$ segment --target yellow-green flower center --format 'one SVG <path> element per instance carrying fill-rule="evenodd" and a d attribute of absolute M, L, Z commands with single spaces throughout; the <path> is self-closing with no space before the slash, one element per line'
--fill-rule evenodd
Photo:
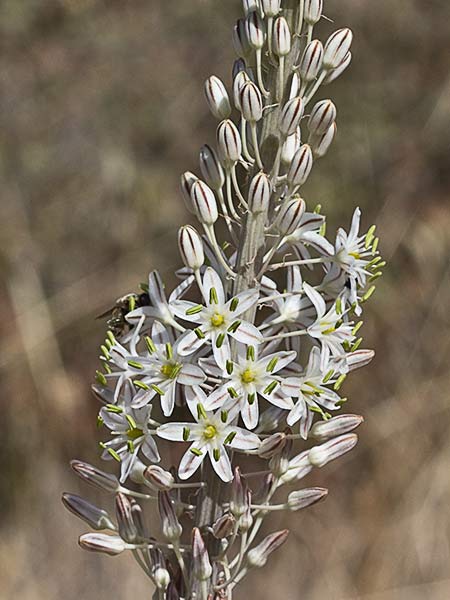
<path fill-rule="evenodd" d="M 211 318 L 211 325 L 214 327 L 219 327 L 223 325 L 225 321 L 225 320 L 224 316 L 218 313 L 214 313 L 212 317 Z"/>
<path fill-rule="evenodd" d="M 360 260 L 360 254 L 357 252 L 349 252 L 349 255 L 358 260 L 359 258 Z"/>
<path fill-rule="evenodd" d="M 241 375 L 241 379 L 242 383 L 247 384 L 249 384 L 255 381 L 256 377 L 255 373 L 249 368 L 247 368 L 247 369 L 243 371 Z"/>
<path fill-rule="evenodd" d="M 135 440 L 139 438 L 144 434 L 143 430 L 136 427 L 137 428 L 131 428 L 127 430 L 126 434 L 129 440 Z"/>
<path fill-rule="evenodd" d="M 214 438 L 217 434 L 218 433 L 216 427 L 212 425 L 208 425 L 205 429 L 203 434 L 205 439 L 209 440 Z"/>
<path fill-rule="evenodd" d="M 179 372 L 182 365 L 178 363 L 167 363 L 163 365 L 162 365 L 160 369 L 161 374 L 168 379 L 175 379 L 177 376 Z"/>

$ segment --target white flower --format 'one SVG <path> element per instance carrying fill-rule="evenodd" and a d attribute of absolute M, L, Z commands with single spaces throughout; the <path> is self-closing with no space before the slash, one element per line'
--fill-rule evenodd
<path fill-rule="evenodd" d="M 178 301 L 173 303 L 174 310 L 178 317 L 199 324 L 198 328 L 186 334 L 179 342 L 178 349 L 180 356 L 190 355 L 201 347 L 205 342 L 210 341 L 215 360 L 220 367 L 225 369 L 226 362 L 231 357 L 229 337 L 233 338 L 239 342 L 250 345 L 258 345 L 262 340 L 262 334 L 254 325 L 246 321 L 239 320 L 239 316 L 255 305 L 258 299 L 258 293 L 255 289 L 244 291 L 226 302 L 225 293 L 222 282 L 216 271 L 209 267 L 204 274 L 202 291 L 206 306 L 199 305 L 186 301 Z"/>
<path fill-rule="evenodd" d="M 158 436 L 168 440 L 182 442 L 191 442 L 191 445 L 182 458 L 178 470 L 179 477 L 184 480 L 190 478 L 197 470 L 207 454 L 215 471 L 223 481 L 227 482 L 233 480 L 233 474 L 227 448 L 243 451 L 251 451 L 257 449 L 260 443 L 258 436 L 233 424 L 237 411 L 207 412 L 204 407 L 207 397 L 199 387 L 196 391 L 187 388 L 186 395 L 187 402 L 196 422 L 172 423 L 166 423 L 157 429 Z"/>
<path fill-rule="evenodd" d="M 330 410 L 337 410 L 340 397 L 336 392 L 327 388 L 324 381 L 333 383 L 333 371 L 324 372 L 321 367 L 321 356 L 318 348 L 314 347 L 311 351 L 307 367 L 301 375 L 284 379 L 281 384 L 283 392 L 288 396 L 293 397 L 298 399 L 294 407 L 286 418 L 287 424 L 291 426 L 300 420 L 300 432 L 303 438 L 306 439 L 313 420 L 313 413 L 314 409 L 322 413 L 320 407 Z"/>
<path fill-rule="evenodd" d="M 248 347 L 246 353 L 241 350 L 240 355 L 237 361 L 228 361 L 227 366 L 227 374 L 223 375 L 224 381 L 205 401 L 205 409 L 210 410 L 215 410 L 222 407 L 227 408 L 238 406 L 245 425 L 248 429 L 255 429 L 259 420 L 259 411 L 258 396 L 262 397 L 275 406 L 287 410 L 293 409 L 293 403 L 291 398 L 282 393 L 280 383 L 282 377 L 275 375 L 294 360 L 297 352 L 280 351 L 258 359 L 257 352 L 253 347 Z M 214 372 L 214 365 L 206 358 L 200 363 L 213 374 L 217 376 L 220 373 Z"/>
<path fill-rule="evenodd" d="M 292 233 L 284 238 L 284 242 L 293 248 L 300 259 L 309 259 L 311 256 L 308 248 L 311 247 L 322 255 L 331 257 L 334 251 L 333 247 L 320 232 L 321 227 L 325 221 L 325 217 L 317 213 L 304 212 L 299 227 Z M 283 248 L 279 250 L 282 252 Z"/>

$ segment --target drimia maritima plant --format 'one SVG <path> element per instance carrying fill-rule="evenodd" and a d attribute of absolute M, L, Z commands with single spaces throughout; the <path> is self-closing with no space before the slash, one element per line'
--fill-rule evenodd
<path fill-rule="evenodd" d="M 115 498 L 115 516 L 70 493 L 63 496 L 66 506 L 96 531 L 79 537 L 82 548 L 115 556 L 129 550 L 154 585 L 154 600 L 230 600 L 235 587 L 251 569 L 264 566 L 270 554 L 288 538 L 287 529 L 259 538 L 262 521 L 276 510 L 298 511 L 326 497 L 326 488 L 291 489 L 313 469 L 321 467 L 351 450 L 358 441 L 354 431 L 362 421 L 361 416 L 336 413 L 347 400 L 338 393 L 347 374 L 371 361 L 374 352 L 360 348 L 359 317 L 383 265 L 373 227 L 360 235 L 360 209 L 354 211 L 349 231 L 339 228 L 335 241 L 326 238 L 326 218 L 312 200 L 303 196 L 302 187 L 335 138 L 337 109 L 330 99 L 313 100 L 320 88 L 333 82 L 351 64 L 351 30 L 339 28 L 324 42 L 312 37 L 322 14 L 322 0 L 244 0 L 244 15 L 233 28 L 233 44 L 238 57 L 233 67 L 230 93 L 215 75 L 206 80 L 205 93 L 210 110 L 217 119 L 216 148 L 206 145 L 200 150 L 200 177 L 186 171 L 180 187 L 188 208 L 200 225 L 182 227 L 178 237 L 183 266 L 176 274 L 180 283 L 168 296 L 158 273 L 153 270 L 141 294 L 130 294 L 118 301 L 110 322 L 93 391 L 102 404 L 97 421 L 104 436 L 102 458 L 119 464 L 120 478 L 79 461 L 72 461 L 73 470 L 84 480 Z M 144 514 L 157 506 L 160 520 L 149 523 Z M 217 239 L 225 230 L 226 241 Z M 170 462 L 181 455 L 175 466 Z"/>

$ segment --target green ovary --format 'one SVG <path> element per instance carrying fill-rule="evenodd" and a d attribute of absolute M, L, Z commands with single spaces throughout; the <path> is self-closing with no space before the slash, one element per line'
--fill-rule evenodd
<path fill-rule="evenodd" d="M 205 429 L 203 433 L 205 439 L 210 440 L 214 438 L 217 434 L 218 433 L 216 427 L 215 427 L 212 425 L 208 425 Z"/>
<path fill-rule="evenodd" d="M 218 313 L 214 313 L 212 317 L 211 318 L 211 325 L 214 327 L 219 327 L 223 325 L 225 321 L 225 320 L 224 316 Z"/>
<path fill-rule="evenodd" d="M 249 384 L 254 382 L 256 378 L 255 373 L 249 368 L 242 372 L 241 376 L 241 380 L 243 384 Z"/>
<path fill-rule="evenodd" d="M 182 366 L 181 364 L 177 363 L 165 363 L 160 369 L 161 374 L 166 378 L 169 379 L 175 379 L 177 376 Z"/>
<path fill-rule="evenodd" d="M 138 428 L 129 428 L 131 429 L 127 430 L 126 434 L 129 440 L 135 440 L 143 436 L 144 434 L 143 430 Z"/>

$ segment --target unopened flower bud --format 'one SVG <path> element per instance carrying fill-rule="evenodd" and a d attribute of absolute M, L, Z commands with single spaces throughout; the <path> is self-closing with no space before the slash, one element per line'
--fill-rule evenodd
<path fill-rule="evenodd" d="M 222 167 L 216 154 L 215 150 L 208 145 L 205 145 L 201 147 L 199 159 L 200 159 L 200 168 L 203 176 L 207 184 L 214 190 L 220 190 L 223 186 L 225 182 L 225 178 Z"/>
<path fill-rule="evenodd" d="M 313 468 L 309 460 L 309 450 L 306 450 L 301 453 L 289 461 L 288 467 L 283 474 L 281 478 L 283 483 L 289 483 L 295 480 L 299 480 L 309 474 Z"/>
<path fill-rule="evenodd" d="M 169 495 L 167 492 L 159 492 L 158 497 L 158 503 L 162 526 L 162 531 L 165 538 L 170 541 L 178 540 L 182 533 L 182 528 L 179 522 Z"/>
<path fill-rule="evenodd" d="M 130 501 L 127 496 L 119 492 L 116 496 L 116 513 L 118 521 L 120 535 L 126 542 L 131 543 L 135 542 L 137 537 L 137 530 L 132 517 L 132 506 Z"/>
<path fill-rule="evenodd" d="M 263 106 L 261 93 L 258 87 L 253 82 L 249 80 L 241 87 L 239 100 L 240 110 L 244 119 L 249 122 L 252 123 L 258 122 L 262 117 Z"/>
<path fill-rule="evenodd" d="M 155 583 L 157 588 L 161 590 L 166 590 L 171 580 L 169 572 L 165 568 L 159 567 L 154 571 L 153 576 Z"/>
<path fill-rule="evenodd" d="M 317 421 L 313 426 L 310 432 L 310 436 L 320 441 L 325 441 L 329 439 L 352 431 L 358 427 L 365 420 L 362 416 L 350 414 L 343 414 L 324 421 Z"/>
<path fill-rule="evenodd" d="M 239 71 L 236 75 L 233 80 L 233 95 L 235 107 L 240 111 L 241 109 L 241 102 L 240 97 L 241 91 L 244 86 L 247 82 L 251 81 L 246 71 L 242 70 L 244 71 Z"/>
<path fill-rule="evenodd" d="M 323 0 L 305 0 L 304 11 L 304 18 L 305 22 L 309 25 L 315 25 L 320 19 L 322 15 L 323 7 Z"/>
<path fill-rule="evenodd" d="M 246 63 L 244 59 L 240 58 L 239 58 L 234 61 L 232 69 L 232 78 L 234 82 L 235 77 L 241 72 L 246 71 Z"/>
<path fill-rule="evenodd" d="M 216 199 L 214 193 L 208 185 L 200 180 L 193 183 L 191 190 L 191 197 L 196 213 L 197 217 L 202 224 L 210 226 L 216 222 L 218 218 L 218 212 Z"/>
<path fill-rule="evenodd" d="M 198 180 L 197 176 L 191 172 L 187 171 L 181 177 L 181 189 L 184 202 L 187 209 L 190 213 L 195 214 L 195 210 L 192 204 L 191 195 L 191 191 L 193 183 Z"/>
<path fill-rule="evenodd" d="M 336 123 L 333 123 L 326 132 L 319 136 L 310 136 L 308 141 L 311 146 L 315 158 L 321 158 L 325 156 L 334 139 L 337 129 Z"/>
<path fill-rule="evenodd" d="M 145 470 L 144 476 L 147 482 L 155 489 L 159 491 L 169 491 L 172 487 L 175 481 L 173 476 L 170 472 L 165 470 L 157 465 L 151 465 Z"/>
<path fill-rule="evenodd" d="M 281 154 L 281 161 L 284 166 L 289 166 L 292 161 L 295 154 L 300 147 L 301 143 L 301 131 L 299 126 L 294 133 L 288 136 L 283 144 Z"/>
<path fill-rule="evenodd" d="M 137 537 L 141 539 L 148 537 L 148 535 L 144 519 L 143 511 L 141 506 L 137 502 L 133 500 L 131 503 L 131 510 L 132 518 L 136 528 L 138 536 Z"/>
<path fill-rule="evenodd" d="M 214 537 L 217 539 L 223 539 L 228 537 L 232 535 L 235 528 L 236 520 L 231 514 L 227 513 L 222 516 L 216 520 L 212 527 Z"/>
<path fill-rule="evenodd" d="M 180 254 L 183 262 L 185 266 L 195 271 L 199 269 L 203 265 L 205 260 L 202 239 L 194 227 L 188 225 L 180 228 L 178 239 Z M 146 472 L 143 476 L 147 478 Z M 153 468 L 153 465 L 146 470 Z M 155 466 L 154 466 L 156 468 L 160 468 Z"/>
<path fill-rule="evenodd" d="M 299 227 L 303 215 L 305 211 L 305 203 L 303 199 L 299 197 L 295 197 L 285 201 L 281 207 L 277 216 L 274 226 L 281 235 L 289 235 Z"/>
<path fill-rule="evenodd" d="M 79 544 L 83 549 L 91 551 L 105 553 L 112 556 L 118 555 L 126 549 L 126 544 L 119 535 L 110 535 L 98 533 L 88 533 L 80 536 L 79 540 Z"/>
<path fill-rule="evenodd" d="M 212 567 L 209 559 L 208 552 L 199 529 L 196 526 L 193 530 L 192 551 L 192 568 L 194 576 L 197 580 L 202 581 L 209 579 L 212 573 Z"/>
<path fill-rule="evenodd" d="M 239 57 L 245 58 L 251 53 L 252 49 L 250 45 L 248 40 L 246 23 L 244 19 L 239 19 L 236 23 L 233 29 L 232 39 L 234 48 L 236 53 Z"/>
<path fill-rule="evenodd" d="M 279 57 L 284 56 L 290 53 L 291 47 L 291 35 L 288 23 L 284 17 L 278 17 L 275 22 L 274 26 L 273 35 L 273 51 L 275 55 Z"/>
<path fill-rule="evenodd" d="M 244 512 L 239 519 L 238 524 L 240 532 L 247 532 L 252 527 L 253 523 L 251 504 L 252 495 L 251 490 L 247 488 L 246 493 L 246 507 Z"/>
<path fill-rule="evenodd" d="M 295 154 L 290 165 L 287 175 L 287 182 L 291 188 L 303 185 L 309 176 L 313 165 L 313 157 L 311 147 L 307 144 L 303 144 Z"/>
<path fill-rule="evenodd" d="M 282 451 L 286 443 L 286 434 L 282 432 L 278 432 L 263 440 L 258 449 L 258 456 L 264 459 L 268 459 L 272 457 Z"/>
<path fill-rule="evenodd" d="M 129 477 L 132 482 L 139 484 L 144 484 L 144 472 L 147 466 L 138 458 L 136 458 L 131 469 L 129 473 Z"/>
<path fill-rule="evenodd" d="M 327 496 L 328 490 L 324 488 L 308 488 L 297 491 L 291 492 L 288 497 L 288 503 L 289 510 L 294 511 L 298 511 L 318 502 Z"/>
<path fill-rule="evenodd" d="M 353 34 L 351 30 L 347 28 L 343 28 L 336 31 L 329 37 L 325 45 L 323 60 L 323 66 L 327 69 L 335 69 L 344 61 L 350 49 L 353 37 Z"/>
<path fill-rule="evenodd" d="M 265 213 L 268 208 L 271 196 L 271 183 L 269 177 L 264 173 L 260 171 L 252 180 L 249 187 L 248 200 L 249 209 L 252 214 Z"/>
<path fill-rule="evenodd" d="M 239 518 L 245 511 L 247 506 L 246 485 L 241 476 L 239 467 L 236 467 L 231 487 L 231 492 L 229 508 L 231 513 L 234 517 Z"/>
<path fill-rule="evenodd" d="M 365 349 L 361 349 L 347 354 L 346 359 L 347 366 L 349 371 L 352 371 L 356 369 L 367 365 L 371 362 L 375 355 L 375 353 L 373 350 Z"/>
<path fill-rule="evenodd" d="M 86 522 L 89 526 L 97 531 L 107 529 L 115 530 L 115 526 L 106 510 L 101 509 L 79 496 L 74 494 L 64 493 L 62 496 L 62 501 L 65 507 L 76 516 Z"/>
<path fill-rule="evenodd" d="M 112 493 L 116 492 L 120 486 L 118 479 L 113 474 L 106 473 L 87 463 L 73 459 L 70 464 L 72 468 L 79 477 L 88 483 L 104 491 Z"/>
<path fill-rule="evenodd" d="M 264 22 L 260 15 L 258 11 L 253 11 L 247 15 L 245 22 L 246 26 L 246 30 L 247 38 L 249 43 L 252 48 L 257 50 L 263 48 L 265 40 L 265 29 Z"/>
<path fill-rule="evenodd" d="M 253 497 L 253 502 L 259 504 L 263 504 L 267 503 L 270 494 L 273 490 L 273 486 L 275 479 L 274 473 L 269 473 L 265 475 L 261 486 Z"/>
<path fill-rule="evenodd" d="M 327 74 L 323 81 L 323 85 L 329 84 L 336 80 L 346 70 L 350 64 L 352 59 L 352 53 L 348 52 L 345 57 L 343 61 L 341 62 L 339 66 L 327 72 Z"/>
<path fill-rule="evenodd" d="M 328 463 L 353 449 L 358 440 L 358 436 L 355 434 L 346 434 L 330 440 L 325 443 L 310 449 L 308 457 L 311 464 L 316 467 L 322 467 Z"/>
<path fill-rule="evenodd" d="M 281 451 L 272 456 L 269 463 L 269 467 L 271 471 L 275 476 L 280 477 L 288 470 L 290 462 L 289 459 L 291 453 L 293 442 L 292 437 L 285 437 L 285 443 Z M 290 434 L 292 433 L 290 429 L 286 427 L 285 434 Z"/>
<path fill-rule="evenodd" d="M 275 406 L 271 406 L 265 410 L 261 413 L 256 433 L 265 433 L 273 431 L 279 427 L 280 422 L 285 414 L 283 410 Z"/>
<path fill-rule="evenodd" d="M 335 122 L 337 114 L 336 108 L 334 104 L 331 100 L 322 100 L 315 104 L 311 112 L 308 122 L 308 128 L 311 135 L 320 136 L 324 134 L 331 126 Z"/>
<path fill-rule="evenodd" d="M 257 546 L 248 552 L 247 556 L 247 560 L 250 565 L 254 567 L 262 567 L 265 565 L 270 554 L 281 546 L 286 540 L 290 532 L 286 529 L 269 535 Z"/>
<path fill-rule="evenodd" d="M 301 97 L 296 97 L 286 103 L 282 109 L 280 115 L 279 128 L 284 137 L 287 137 L 295 132 L 299 126 L 304 110 L 304 103 Z"/>
<path fill-rule="evenodd" d="M 242 151 L 242 144 L 240 134 L 236 126 L 231 120 L 227 119 L 220 123 L 217 130 L 217 140 L 219 157 L 222 163 L 225 168 L 231 168 L 239 161 Z"/>
<path fill-rule="evenodd" d="M 320 40 L 312 40 L 306 47 L 299 66 L 299 74 L 303 82 L 309 83 L 315 80 L 322 65 L 324 51 L 322 43 Z"/>
<path fill-rule="evenodd" d="M 264 13 L 266 17 L 273 17 L 277 16 L 281 9 L 281 0 L 262 0 L 262 6 Z"/>
<path fill-rule="evenodd" d="M 259 11 L 259 5 L 258 0 L 242 0 L 242 1 L 244 12 L 246 16 L 252 12 L 255 11 Z"/>
<path fill-rule="evenodd" d="M 210 109 L 213 115 L 218 119 L 227 119 L 231 114 L 231 107 L 228 94 L 222 81 L 217 76 L 210 76 L 205 83 L 205 95 Z"/>

